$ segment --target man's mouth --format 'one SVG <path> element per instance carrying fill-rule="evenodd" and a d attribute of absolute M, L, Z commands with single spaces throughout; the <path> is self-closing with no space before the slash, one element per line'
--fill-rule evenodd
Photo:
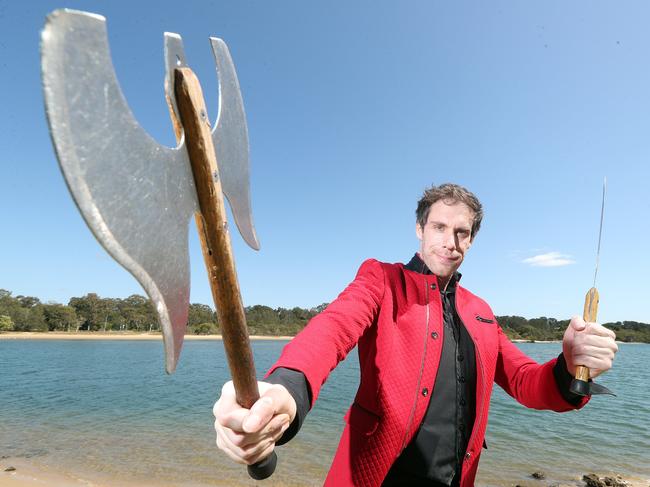
<path fill-rule="evenodd" d="M 450 263 L 455 263 L 458 259 L 458 257 L 456 256 L 449 256 L 437 254 L 437 255 L 442 261 Z"/>

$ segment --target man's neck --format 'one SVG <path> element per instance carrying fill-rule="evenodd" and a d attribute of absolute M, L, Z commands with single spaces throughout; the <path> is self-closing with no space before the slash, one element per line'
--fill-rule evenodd
<path fill-rule="evenodd" d="M 437 281 L 438 281 L 438 285 L 441 291 L 446 291 L 448 286 L 451 281 L 453 276 L 443 277 L 436 275 Z M 422 256 L 421 252 L 416 253 L 419 259 L 426 265 Z M 427 265 L 427 268 L 430 273 L 430 270 Z"/>

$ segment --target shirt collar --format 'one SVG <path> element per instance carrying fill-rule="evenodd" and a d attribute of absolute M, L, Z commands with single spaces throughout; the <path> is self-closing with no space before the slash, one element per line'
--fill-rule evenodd
<path fill-rule="evenodd" d="M 433 274 L 421 258 L 418 253 L 415 253 L 411 260 L 405 265 L 405 269 L 425 275 L 433 275 Z M 462 274 L 456 271 L 451 278 L 447 287 L 447 289 L 454 288 L 460 280 L 462 276 Z"/>

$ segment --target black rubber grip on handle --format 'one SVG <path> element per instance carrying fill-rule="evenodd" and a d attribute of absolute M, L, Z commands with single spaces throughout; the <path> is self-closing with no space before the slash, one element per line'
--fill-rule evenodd
<path fill-rule="evenodd" d="M 574 378 L 571 383 L 569 391 L 580 396 L 585 396 L 590 395 L 590 383 L 576 378 Z"/>
<path fill-rule="evenodd" d="M 274 473 L 277 463 L 277 456 L 275 450 L 268 457 L 255 464 L 247 466 L 248 473 L 250 477 L 256 480 L 263 480 L 269 477 Z"/>

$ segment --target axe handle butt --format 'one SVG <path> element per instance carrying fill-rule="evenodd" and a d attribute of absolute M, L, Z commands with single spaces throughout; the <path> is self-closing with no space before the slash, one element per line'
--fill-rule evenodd
<path fill-rule="evenodd" d="M 575 377 L 570 386 L 570 391 L 579 395 L 588 395 L 590 389 L 588 384 L 590 372 L 588 368 L 582 365 L 577 365 L 575 373 Z M 593 287 L 586 293 L 583 314 L 583 319 L 587 322 L 595 322 L 597 318 L 599 299 L 599 294 L 596 288 Z"/>
<path fill-rule="evenodd" d="M 259 397 L 252 351 L 250 344 L 235 266 L 222 191 L 214 147 L 212 141 L 210 124 L 198 79 L 188 67 L 174 69 L 175 94 L 195 183 L 201 214 L 197 219 L 205 261 L 212 293 L 223 336 L 223 341 L 238 401 L 243 406 L 249 409 Z"/>

